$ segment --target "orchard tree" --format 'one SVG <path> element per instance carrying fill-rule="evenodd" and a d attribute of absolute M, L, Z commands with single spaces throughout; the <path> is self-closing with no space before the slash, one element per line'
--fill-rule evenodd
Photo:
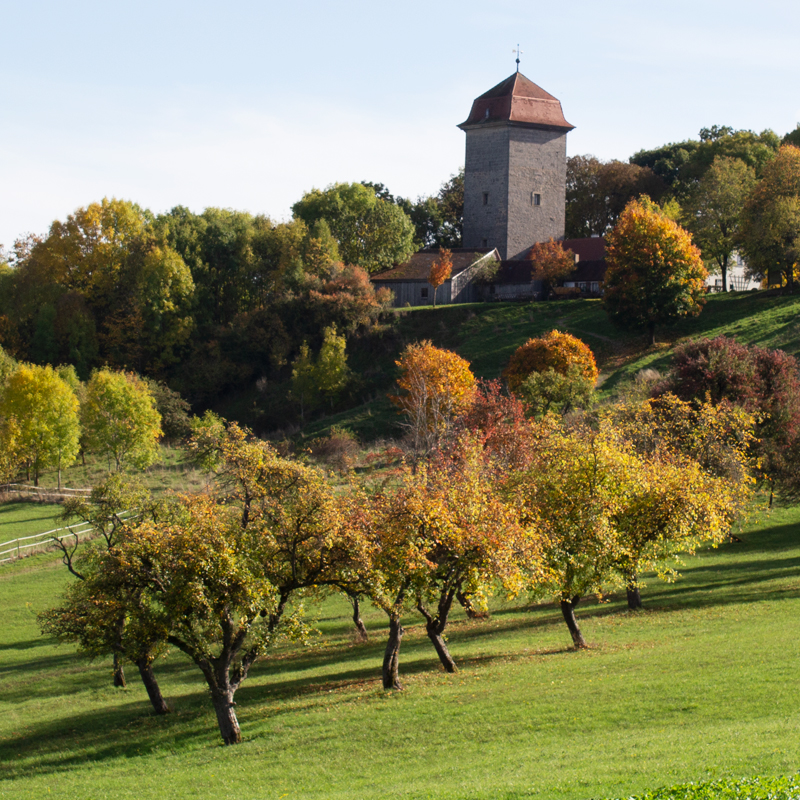
<path fill-rule="evenodd" d="M 90 447 L 107 456 L 110 462 L 112 458 L 117 472 L 128 462 L 141 470 L 152 463 L 158 456 L 158 440 L 161 435 L 161 419 L 147 384 L 133 373 L 104 370 L 95 371 L 89 381 L 86 392 L 86 401 L 82 413 Z"/>
<path fill-rule="evenodd" d="M 436 307 L 436 297 L 438 288 L 452 276 L 452 254 L 450 250 L 446 248 L 440 248 L 439 254 L 439 258 L 432 263 L 428 281 L 434 290 L 433 295 L 433 306 Z"/>
<path fill-rule="evenodd" d="M 52 367 L 20 364 L 8 379 L 0 397 L 0 417 L 8 421 L 14 419 L 13 428 L 19 459 L 33 473 L 34 485 L 38 486 L 41 471 L 54 466 L 58 472 L 58 488 L 61 489 L 61 471 L 75 460 L 79 451 L 80 428 L 78 414 L 78 400 L 69 385 L 63 381 Z"/>
<path fill-rule="evenodd" d="M 530 466 L 510 474 L 505 482 L 505 490 L 513 494 L 522 507 L 521 522 L 538 526 L 541 532 L 544 573 L 549 576 L 549 588 L 556 596 L 575 647 L 584 649 L 587 645 L 575 616 L 575 609 L 583 595 L 602 591 L 605 586 L 617 580 L 616 565 L 625 550 L 612 518 L 623 508 L 625 474 L 638 466 L 607 426 L 597 431 L 581 426 L 568 430 L 551 422 L 540 424 L 540 439 Z M 537 572 L 532 582 L 534 589 L 541 589 Z"/>
<path fill-rule="evenodd" d="M 156 658 L 164 653 L 168 633 L 163 619 L 146 600 L 137 584 L 131 586 L 116 566 L 115 559 L 107 552 L 92 551 L 84 560 L 81 579 L 68 587 L 61 604 L 39 615 L 42 632 L 56 636 L 60 641 L 74 643 L 82 653 L 92 659 L 113 653 L 115 661 L 115 686 L 125 686 L 121 661 L 124 657 L 136 665 L 155 714 L 168 714 L 170 710 L 164 699 L 153 670 L 153 664 Z"/>
<path fill-rule="evenodd" d="M 744 207 L 740 237 L 750 270 L 764 276 L 773 271 L 779 273 L 787 285 L 790 293 L 794 292 L 794 282 L 800 260 L 800 147 L 783 145 L 776 156 L 764 169 L 763 176 L 753 190 Z"/>
<path fill-rule="evenodd" d="M 757 461 L 755 456 L 754 417 L 731 403 L 689 402 L 667 393 L 638 403 L 617 404 L 608 411 L 613 425 L 632 446 L 640 462 L 639 468 L 626 476 L 626 502 L 614 521 L 621 533 L 624 548 L 618 566 L 625 581 L 630 609 L 641 607 L 639 576 L 644 570 L 654 570 L 661 576 L 675 575 L 668 562 L 679 552 L 693 553 L 702 542 L 720 543 L 728 534 L 735 520 L 742 517 L 752 497 Z"/>
<path fill-rule="evenodd" d="M 703 543 L 719 544 L 726 539 L 741 507 L 750 497 L 749 486 L 710 475 L 697 462 L 661 451 L 656 458 L 642 459 L 624 474 L 624 498 L 612 519 L 619 544 L 617 566 L 625 583 L 629 609 L 641 608 L 640 577 L 644 571 L 655 571 L 661 578 L 672 578 L 676 574 L 672 565 L 679 553 L 694 554 Z"/>
<path fill-rule="evenodd" d="M 686 316 L 700 314 L 704 301 L 706 272 L 698 248 L 692 244 L 690 235 L 661 211 L 648 197 L 628 203 L 615 228 L 607 236 L 604 305 L 612 321 L 623 327 L 646 328 L 650 345 L 655 344 L 655 327 Z"/>
<path fill-rule="evenodd" d="M 75 589 L 57 615 L 49 619 L 55 627 L 50 631 L 63 638 L 69 636 L 81 645 L 91 657 L 111 653 L 113 657 L 113 684 L 117 687 L 126 687 L 123 661 L 126 657 L 137 665 L 157 714 L 164 713 L 158 699 L 161 695 L 152 672 L 152 659 L 148 654 L 142 636 L 126 637 L 126 614 L 115 598 L 125 587 L 114 587 L 105 599 L 98 599 L 97 613 L 92 613 L 92 590 Z M 167 510 L 163 504 L 154 503 L 149 492 L 139 483 L 114 473 L 92 489 L 89 497 L 73 497 L 65 501 L 60 519 L 72 529 L 75 518 L 89 526 L 90 536 L 99 535 L 104 551 L 111 551 L 133 525 L 145 518 L 156 519 Z M 82 582 L 99 576 L 104 563 L 97 553 L 101 548 L 91 549 L 84 568 L 80 557 L 86 550 L 87 538 L 71 530 L 71 535 L 63 538 L 54 537 L 52 541 L 62 556 L 62 562 L 73 576 Z M 86 631 L 81 630 L 80 620 L 85 622 Z M 109 612 L 115 607 L 118 612 L 115 616 Z"/>
<path fill-rule="evenodd" d="M 400 616 L 414 608 L 424 617 L 426 632 L 446 672 L 457 671 L 444 637 L 452 606 L 459 596 L 483 599 L 501 586 L 512 595 L 524 586 L 524 574 L 533 575 L 539 567 L 537 530 L 533 527 L 525 528 L 518 523 L 518 510 L 501 499 L 494 489 L 496 483 L 494 467 L 477 438 L 466 434 L 427 464 L 414 469 L 405 466 L 400 487 L 383 490 L 371 498 L 371 579 L 366 583 L 373 602 L 386 611 L 391 625 L 383 665 L 383 688 L 400 690 L 399 653 L 403 632 Z"/>
<path fill-rule="evenodd" d="M 152 617 L 166 634 L 166 641 L 186 654 L 200 670 L 208 686 L 223 742 L 227 745 L 241 742 L 241 733 L 235 710 L 234 696 L 256 658 L 263 653 L 279 633 L 271 622 L 280 602 L 278 591 L 264 576 L 257 560 L 252 557 L 250 538 L 240 524 L 240 511 L 234 507 L 220 505 L 208 497 L 185 498 L 183 512 L 179 519 L 165 523 L 145 522 L 137 528 L 136 536 L 121 542 L 109 555 L 116 583 L 126 586 L 140 602 L 126 606 L 126 616 L 139 624 Z"/>
<path fill-rule="evenodd" d="M 410 432 L 414 451 L 419 454 L 429 453 L 449 429 L 457 415 L 467 410 L 475 398 L 476 382 L 468 362 L 453 352 L 435 347 L 427 340 L 406 347 L 396 364 L 401 372 L 397 382 L 402 394 L 389 397 L 405 416 L 406 420 L 403 424 Z"/>

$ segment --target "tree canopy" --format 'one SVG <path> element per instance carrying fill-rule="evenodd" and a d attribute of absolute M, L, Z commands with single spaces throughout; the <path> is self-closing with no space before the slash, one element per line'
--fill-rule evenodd
<path fill-rule="evenodd" d="M 607 235 L 605 291 L 603 302 L 612 321 L 622 326 L 648 329 L 650 344 L 655 343 L 655 327 L 683 316 L 699 314 L 704 303 L 706 271 L 698 248 L 692 244 L 691 236 L 647 198 L 629 202 L 613 230 Z"/>
<path fill-rule="evenodd" d="M 373 188 L 360 183 L 330 185 L 326 190 L 313 189 L 292 206 L 293 215 L 310 226 L 324 219 L 337 243 L 340 256 L 346 264 L 361 266 L 369 272 L 377 272 L 407 260 L 414 251 L 414 227 L 408 216 L 400 207 L 378 195 Z"/>
<path fill-rule="evenodd" d="M 593 156 L 578 155 L 567 158 L 566 209 L 566 238 L 578 238 L 603 235 L 614 225 L 629 201 L 643 194 L 658 200 L 666 193 L 667 187 L 662 178 L 655 174 L 650 166 L 626 163 L 616 160 L 604 162 Z"/>
<path fill-rule="evenodd" d="M 767 276 L 772 270 L 779 274 L 793 293 L 795 277 L 800 261 L 800 148 L 790 145 L 783 145 L 775 158 L 766 165 L 761 179 L 753 190 L 744 206 L 740 237 L 750 270 Z"/>
<path fill-rule="evenodd" d="M 693 189 L 684 210 L 687 228 L 691 231 L 711 271 L 721 272 L 723 292 L 728 290 L 727 271 L 732 254 L 737 247 L 741 217 L 745 202 L 756 181 L 755 169 L 739 159 L 718 155 Z"/>
<path fill-rule="evenodd" d="M 91 448 L 113 460 L 116 470 L 120 470 L 124 464 L 130 463 L 139 468 L 144 468 L 155 460 L 158 450 L 157 444 L 161 434 L 161 418 L 156 408 L 154 399 L 146 383 L 133 373 L 100 370 L 94 373 L 88 383 L 82 415 Z"/>
<path fill-rule="evenodd" d="M 70 465 L 78 455 L 80 430 L 78 414 L 79 403 L 77 398 L 68 384 L 60 378 L 52 367 L 20 364 L 8 378 L 0 396 L 0 415 L 6 422 L 4 427 L 7 436 L 13 436 L 14 449 L 20 462 L 33 473 L 34 485 L 38 486 L 39 476 L 43 470 L 54 467 L 58 469 L 59 487 L 62 469 Z"/>

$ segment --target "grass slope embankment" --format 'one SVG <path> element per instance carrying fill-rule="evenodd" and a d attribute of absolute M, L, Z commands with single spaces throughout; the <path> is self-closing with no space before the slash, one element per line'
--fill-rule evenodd
<path fill-rule="evenodd" d="M 541 335 L 554 328 L 578 336 L 592 348 L 601 371 L 602 395 L 608 397 L 620 390 L 639 370 L 650 367 L 663 371 L 668 371 L 674 346 L 684 340 L 728 335 L 742 342 L 772 348 L 781 348 L 793 355 L 800 355 L 800 296 L 777 295 L 766 292 L 712 294 L 700 316 L 657 329 L 658 345 L 647 348 L 645 335 L 621 330 L 610 323 L 600 300 L 555 301 L 549 302 L 481 304 L 397 310 L 396 326 L 380 348 L 372 345 L 367 353 L 360 353 L 356 345 L 351 358 L 351 366 L 358 373 L 368 373 L 372 381 L 370 400 L 351 409 L 313 422 L 305 427 L 304 436 L 323 436 L 334 423 L 350 428 L 365 441 L 398 435 L 396 412 L 384 395 L 392 390 L 396 374 L 394 362 L 406 344 L 428 338 L 437 346 L 455 351 L 470 362 L 474 373 L 481 378 L 498 378 L 514 350 L 530 338 Z"/>
<path fill-rule="evenodd" d="M 537 797 L 549 800 L 631 796 L 659 786 L 720 778 L 793 774 L 800 763 L 800 671 L 800 509 L 782 509 L 754 523 L 738 542 L 688 558 L 680 581 L 669 585 L 651 579 L 643 593 L 645 612 L 627 613 L 622 595 L 578 608 L 591 651 L 571 652 L 566 629 L 554 605 L 497 604 L 489 622 L 471 622 L 456 614 L 448 639 L 460 672 L 444 675 L 417 617 L 409 617 L 400 660 L 406 691 L 387 695 L 380 690 L 379 671 L 385 636 L 385 615 L 367 608 L 365 617 L 373 639 L 365 645 L 353 644 L 347 603 L 334 599 L 308 609 L 322 635 L 309 648 L 283 647 L 270 662 L 256 664 L 236 699 L 245 742 L 234 748 L 221 747 L 212 710 L 199 672 L 176 652 L 155 666 L 174 713 L 155 719 L 132 669 L 128 690 L 111 689 L 109 663 L 87 664 L 70 648 L 39 635 L 35 613 L 53 603 L 69 576 L 53 557 L 38 556 L 0 571 L 0 602 L 5 620 L 0 632 L 0 797 L 177 798 L 224 796 L 243 798 L 431 798 L 443 800 L 488 800 Z"/>

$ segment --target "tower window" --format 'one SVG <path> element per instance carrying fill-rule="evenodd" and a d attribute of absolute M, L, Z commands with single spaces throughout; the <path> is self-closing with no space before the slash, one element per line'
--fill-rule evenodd
<path fill-rule="evenodd" d="M 482 238 L 482 248 L 484 248 L 488 247 L 488 240 L 484 238 L 483 240 Z"/>
<path fill-rule="evenodd" d="M 538 193 L 532 193 L 532 205 L 535 206 L 540 206 L 541 204 L 541 195 Z"/>
<path fill-rule="evenodd" d="M 489 193 L 485 191 L 482 195 L 482 205 L 487 206 L 489 202 Z"/>

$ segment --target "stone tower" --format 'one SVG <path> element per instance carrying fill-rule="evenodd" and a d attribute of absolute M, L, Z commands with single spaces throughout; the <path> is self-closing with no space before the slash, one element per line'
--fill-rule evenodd
<path fill-rule="evenodd" d="M 502 259 L 522 259 L 532 244 L 552 238 L 563 240 L 565 229 L 566 157 L 566 134 L 575 127 L 565 120 L 559 101 L 518 72 L 475 99 L 468 120 L 457 126 L 466 132 L 463 247 L 496 247 Z"/>

